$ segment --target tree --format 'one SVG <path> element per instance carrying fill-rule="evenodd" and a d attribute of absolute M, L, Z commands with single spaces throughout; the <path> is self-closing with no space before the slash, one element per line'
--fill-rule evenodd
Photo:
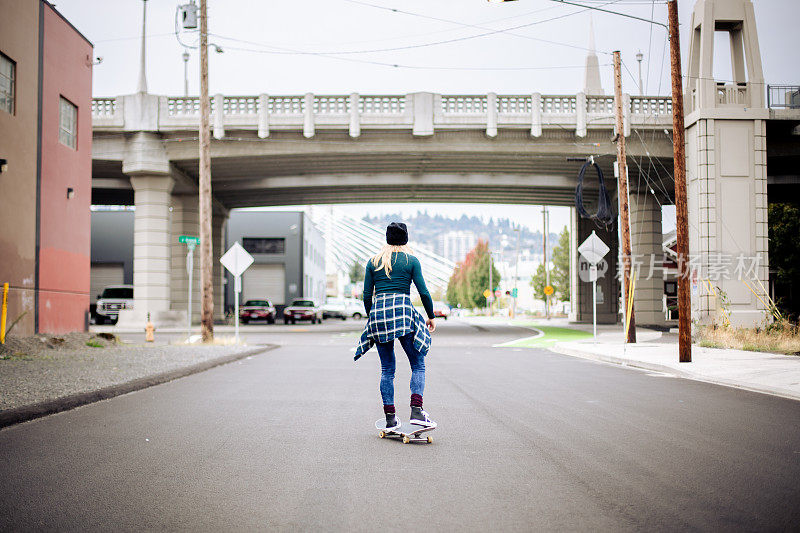
<path fill-rule="evenodd" d="M 495 287 L 489 287 L 489 266 L 491 261 L 489 256 L 488 243 L 480 239 L 473 252 L 475 253 L 474 260 L 467 276 L 467 283 L 469 291 L 469 296 L 474 304 L 470 307 L 485 307 L 487 304 L 486 298 L 483 293 L 487 289 L 492 290 L 500 284 L 501 278 L 499 270 L 492 264 L 492 283 Z"/>
<path fill-rule="evenodd" d="M 458 307 L 460 303 L 458 286 L 460 282 L 462 264 L 458 263 L 455 268 L 448 283 L 445 299 L 450 307 Z"/>
<path fill-rule="evenodd" d="M 570 237 L 568 228 L 566 226 L 560 234 L 557 245 L 554 247 L 552 255 L 551 284 L 559 301 L 570 301 Z"/>
<path fill-rule="evenodd" d="M 774 280 L 775 294 L 777 305 L 784 311 L 795 316 L 800 314 L 800 295 L 797 288 L 797 281 L 800 277 L 800 249 L 797 245 L 797 240 L 800 233 L 800 208 L 786 203 L 771 203 L 768 209 L 768 241 L 769 264 L 770 270 L 775 272 Z"/>
<path fill-rule="evenodd" d="M 531 285 L 534 290 L 534 294 L 537 299 L 545 300 L 544 289 L 546 285 L 546 275 L 543 263 L 539 265 L 535 273 L 531 279 Z"/>
<path fill-rule="evenodd" d="M 486 305 L 486 299 L 483 295 L 484 290 L 489 289 L 489 265 L 490 261 L 487 241 L 479 240 L 475 248 L 469 252 L 463 261 L 458 263 L 449 281 L 446 296 L 448 303 L 452 306 L 460 306 L 464 308 L 482 307 Z M 500 282 L 500 272 L 493 265 L 492 272 L 492 282 L 496 287 Z"/>
<path fill-rule="evenodd" d="M 555 298 L 561 301 L 569 301 L 570 297 L 570 260 L 569 255 L 570 251 L 569 236 L 569 230 L 566 228 L 560 233 L 558 242 L 552 251 L 552 260 L 550 264 L 550 285 L 554 288 L 554 293 L 550 298 Z M 534 289 L 536 297 L 543 300 L 545 299 L 544 290 L 546 283 L 546 273 L 543 265 L 540 264 L 531 280 L 531 284 Z"/>
<path fill-rule="evenodd" d="M 349 272 L 350 282 L 356 284 L 364 280 L 365 276 L 365 269 L 363 265 L 359 262 L 355 261 L 351 267 Z"/>

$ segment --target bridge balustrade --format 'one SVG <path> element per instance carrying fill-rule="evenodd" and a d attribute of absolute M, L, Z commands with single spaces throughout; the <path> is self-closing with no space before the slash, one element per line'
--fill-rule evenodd
<path fill-rule="evenodd" d="M 430 92 L 405 95 L 308 95 L 211 96 L 210 103 L 215 137 L 223 139 L 226 129 L 257 129 L 260 137 L 268 137 L 270 128 L 285 130 L 302 129 L 306 137 L 314 136 L 317 125 L 327 129 L 339 127 L 348 128 L 352 137 L 360 135 L 361 127 L 412 128 L 421 117 L 428 116 L 435 128 L 461 127 L 485 129 L 488 136 L 496 136 L 498 127 L 529 127 L 534 138 L 540 136 L 542 127 L 574 128 L 579 137 L 585 136 L 589 127 L 613 128 L 615 106 L 613 97 L 602 95 L 542 95 L 538 93 L 527 95 L 432 95 L 432 109 Z M 624 94 L 625 134 L 629 136 L 631 125 L 650 127 L 671 127 L 672 98 L 663 96 L 631 97 Z M 157 128 L 163 131 L 174 131 L 197 128 L 200 111 L 200 97 L 146 96 L 157 105 Z M 92 105 L 93 127 L 98 130 L 126 129 L 124 106 L 133 96 L 115 98 L 94 98 Z"/>

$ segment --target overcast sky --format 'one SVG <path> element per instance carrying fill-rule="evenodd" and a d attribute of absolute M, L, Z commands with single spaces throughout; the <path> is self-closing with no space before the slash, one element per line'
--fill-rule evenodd
<path fill-rule="evenodd" d="M 546 0 L 524 0 L 496 4 L 481 0 L 312 0 L 279 2 L 262 0 L 209 0 L 210 41 L 220 45 L 225 53 L 210 55 L 210 91 L 231 95 L 324 93 L 401 94 L 418 91 L 458 94 L 495 92 L 509 94 L 573 94 L 582 89 L 591 15 L 605 93 L 612 93 L 611 51 L 620 49 L 624 64 L 623 91 L 638 93 L 636 52 L 641 51 L 645 94 L 670 94 L 666 31 L 661 26 Z M 93 89 L 95 97 L 134 93 L 138 77 L 142 0 L 55 0 L 56 8 L 95 44 L 95 55 L 104 57 L 102 64 L 95 66 Z M 796 29 L 800 14 L 800 0 L 754 0 L 765 80 L 772 84 L 800 83 L 800 56 L 797 52 Z M 176 6 L 189 0 L 148 0 L 147 5 L 147 76 L 149 93 L 173 95 L 183 94 L 183 49 L 174 35 Z M 666 4 L 644 0 L 582 0 L 588 4 L 666 23 Z M 680 0 L 681 42 L 685 55 L 688 39 L 686 32 L 694 0 Z M 197 52 L 192 50 L 189 65 L 190 94 L 199 91 Z M 722 59 L 728 46 L 717 46 L 717 78 L 728 79 L 730 69 Z M 197 33 L 182 33 L 184 43 L 196 45 Z"/>

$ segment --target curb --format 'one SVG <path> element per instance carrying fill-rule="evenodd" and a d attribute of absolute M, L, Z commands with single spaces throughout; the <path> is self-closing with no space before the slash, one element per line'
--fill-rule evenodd
<path fill-rule="evenodd" d="M 553 353 L 613 364 L 620 366 L 625 366 L 664 373 L 673 375 L 680 378 L 697 381 L 764 394 L 800 401 L 800 393 L 795 391 L 776 387 L 768 387 L 706 376 L 680 370 L 670 366 L 657 363 L 628 359 L 616 356 L 604 355 L 562 346 L 558 344 L 548 348 Z"/>
<path fill-rule="evenodd" d="M 279 347 L 278 345 L 268 345 L 254 349 L 205 361 L 197 364 L 135 379 L 127 382 L 109 386 L 94 390 L 76 393 L 61 397 L 18 407 L 0 412 L 0 429 L 42 417 L 73 409 L 82 406 L 161 384 L 201 372 L 254 355 L 270 351 Z"/>

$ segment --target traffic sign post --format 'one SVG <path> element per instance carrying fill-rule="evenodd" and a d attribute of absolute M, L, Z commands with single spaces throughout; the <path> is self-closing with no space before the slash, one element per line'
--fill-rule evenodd
<path fill-rule="evenodd" d="M 193 257 L 194 249 L 200 242 L 199 238 L 191 236 L 182 235 L 178 238 L 179 243 L 183 243 L 187 245 L 187 259 L 186 266 L 188 277 L 188 298 L 187 311 L 188 315 L 187 324 L 187 343 L 191 335 L 192 312 L 191 308 L 192 304 L 193 266 Z"/>
<path fill-rule="evenodd" d="M 596 340 L 596 308 L 597 304 L 596 299 L 596 283 L 598 275 L 597 264 L 607 254 L 610 249 L 596 234 L 594 229 L 588 238 L 578 247 L 578 253 L 590 264 L 590 280 L 592 284 L 593 302 L 593 335 Z M 548 286 L 551 290 L 553 288 Z"/>
<path fill-rule="evenodd" d="M 220 259 L 220 263 L 234 276 L 235 328 L 235 341 L 238 345 L 239 339 L 239 294 L 241 291 L 241 276 L 254 261 L 254 258 L 236 241 Z"/>

